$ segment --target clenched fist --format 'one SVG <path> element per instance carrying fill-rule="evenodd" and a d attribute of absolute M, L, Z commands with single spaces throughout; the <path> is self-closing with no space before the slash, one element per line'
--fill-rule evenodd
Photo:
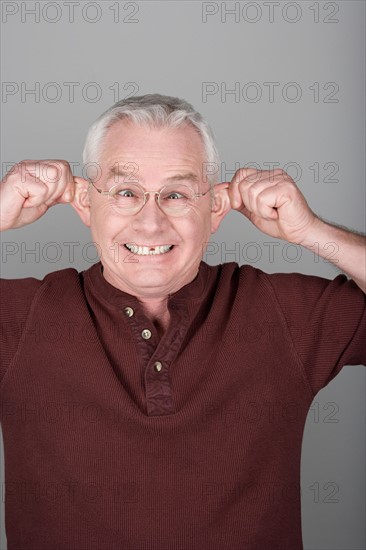
<path fill-rule="evenodd" d="M 64 160 L 25 160 L 13 166 L 0 184 L 0 231 L 18 228 L 35 221 L 43 215 L 51 206 L 61 203 L 68 203 L 72 201 L 74 196 L 75 182 L 69 164 Z"/>
<path fill-rule="evenodd" d="M 270 236 L 283 239 L 291 243 L 302 244 L 309 230 L 317 223 L 318 219 L 309 207 L 304 197 L 291 177 L 282 170 L 259 170 L 252 168 L 241 168 L 235 174 L 229 186 L 228 192 L 232 208 L 242 213 L 259 229 Z"/>

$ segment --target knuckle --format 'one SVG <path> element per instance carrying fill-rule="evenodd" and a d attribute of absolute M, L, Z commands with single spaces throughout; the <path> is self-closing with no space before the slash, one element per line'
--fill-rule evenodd
<path fill-rule="evenodd" d="M 291 177 L 286 171 L 282 170 L 281 173 L 282 177 L 287 181 L 293 182 L 291 181 L 293 181 Z"/>
<path fill-rule="evenodd" d="M 263 172 L 261 169 L 257 168 L 250 168 L 250 169 L 246 176 L 247 180 L 254 183 L 258 181 L 262 177 L 263 173 Z"/>
<path fill-rule="evenodd" d="M 243 169 L 246 171 L 247 175 L 258 174 L 256 173 L 261 172 L 261 170 L 256 167 L 248 167 Z"/>
<path fill-rule="evenodd" d="M 43 197 L 46 197 L 49 193 L 49 189 L 45 183 L 41 181 L 38 182 L 34 184 L 34 189 L 36 190 L 37 194 Z"/>
<path fill-rule="evenodd" d="M 62 159 L 58 159 L 54 161 L 55 164 L 63 170 L 68 171 L 66 170 L 70 170 L 70 166 L 68 162 L 66 160 Z"/>
<path fill-rule="evenodd" d="M 44 180 L 48 183 L 57 183 L 61 177 L 62 174 L 57 166 L 53 164 L 44 167 L 43 174 Z"/>
<path fill-rule="evenodd" d="M 286 172 L 282 169 L 278 168 L 273 171 L 273 174 L 276 176 L 282 176 L 282 177 L 286 175 Z"/>
<path fill-rule="evenodd" d="M 252 185 L 247 191 L 249 199 L 255 199 L 255 198 L 257 194 L 257 193 L 254 187 Z"/>
<path fill-rule="evenodd" d="M 15 163 L 9 170 L 6 176 L 9 177 L 16 174 L 20 172 L 22 164 L 19 162 L 20 163 Z"/>
<path fill-rule="evenodd" d="M 240 180 L 245 178 L 248 176 L 254 174 L 252 173 L 257 173 L 257 169 L 255 168 L 251 168 L 241 167 L 237 169 L 234 175 L 234 179 L 236 180 Z"/>
<path fill-rule="evenodd" d="M 242 168 L 240 168 L 236 170 L 234 176 L 234 181 L 237 181 L 241 179 L 243 173 Z"/>
<path fill-rule="evenodd" d="M 65 181 L 66 182 L 69 178 L 71 172 L 70 167 L 68 162 L 62 159 L 54 159 L 48 160 L 43 162 L 43 171 L 49 180 L 53 183 L 57 183 L 61 181 Z"/>
<path fill-rule="evenodd" d="M 266 200 L 263 194 L 259 194 L 257 198 L 257 200 L 258 204 L 262 206 L 265 205 L 266 205 Z"/>

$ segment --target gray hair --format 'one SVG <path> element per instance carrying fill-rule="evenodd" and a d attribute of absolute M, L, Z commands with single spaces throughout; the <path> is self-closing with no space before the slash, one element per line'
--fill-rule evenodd
<path fill-rule="evenodd" d="M 194 110 L 193 106 L 184 100 L 174 97 L 157 94 L 148 94 L 141 96 L 135 96 L 118 102 L 106 111 L 93 123 L 88 132 L 83 151 L 83 161 L 84 165 L 98 162 L 102 145 L 108 129 L 120 120 L 127 119 L 139 125 L 145 124 L 151 127 L 164 127 L 177 128 L 188 122 L 195 129 L 201 138 L 205 153 L 206 170 L 204 172 L 211 186 L 218 182 L 219 155 L 212 130 L 202 115 Z"/>

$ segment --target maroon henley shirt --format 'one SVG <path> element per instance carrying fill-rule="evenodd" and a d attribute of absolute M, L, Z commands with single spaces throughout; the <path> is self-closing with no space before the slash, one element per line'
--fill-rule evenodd
<path fill-rule="evenodd" d="M 338 374 L 344 365 L 366 364 L 364 337 L 366 333 L 365 294 L 342 274 L 333 280 L 296 274 L 266 274 L 258 269 L 233 263 L 212 267 L 202 262 L 196 279 L 169 297 L 170 325 L 160 341 L 154 324 L 145 316 L 138 299 L 113 287 L 103 279 L 101 263 L 80 274 L 72 268 L 49 274 L 43 279 L 1 280 L 2 317 L 0 379 L 0 418 L 3 432 L 5 459 L 5 515 L 8 550 L 301 550 L 300 467 L 302 437 L 308 410 L 316 393 Z"/>

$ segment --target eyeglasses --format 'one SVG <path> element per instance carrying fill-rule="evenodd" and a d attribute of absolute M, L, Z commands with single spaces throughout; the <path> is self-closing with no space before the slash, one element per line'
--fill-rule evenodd
<path fill-rule="evenodd" d="M 96 187 L 92 181 L 89 183 L 102 195 L 108 196 L 111 206 L 116 210 L 124 214 L 131 215 L 138 213 L 143 208 L 147 201 L 150 194 L 154 195 L 160 209 L 169 216 L 181 216 L 188 212 L 194 204 L 196 199 L 204 196 L 209 192 L 211 188 L 203 193 L 195 193 L 193 189 L 187 185 L 179 183 L 165 185 L 160 191 L 145 191 L 139 184 L 129 183 L 128 182 L 114 185 L 108 191 L 104 191 Z"/>

